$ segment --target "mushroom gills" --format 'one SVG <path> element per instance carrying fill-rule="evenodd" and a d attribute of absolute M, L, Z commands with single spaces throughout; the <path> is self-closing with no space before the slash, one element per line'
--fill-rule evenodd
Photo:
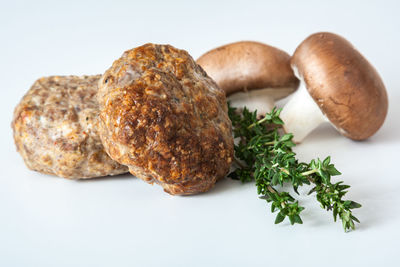
<path fill-rule="evenodd" d="M 257 110 L 258 115 L 264 115 L 272 110 L 275 105 L 275 101 L 285 97 L 295 90 L 292 88 L 264 88 L 260 89 L 240 92 L 235 93 L 227 97 L 227 100 L 230 102 L 231 106 L 241 109 L 247 107 L 251 111 Z"/>
<path fill-rule="evenodd" d="M 327 118 L 322 112 L 318 105 L 311 96 L 308 91 L 303 80 L 297 74 L 295 69 L 295 74 L 300 80 L 300 86 L 298 90 L 294 93 L 292 97 L 287 103 L 284 107 L 280 115 L 280 116 L 284 123 L 283 127 L 286 133 L 292 133 L 294 137 L 292 140 L 296 143 L 300 143 L 310 132 L 316 128 L 321 124 L 325 122 L 330 122 Z"/>

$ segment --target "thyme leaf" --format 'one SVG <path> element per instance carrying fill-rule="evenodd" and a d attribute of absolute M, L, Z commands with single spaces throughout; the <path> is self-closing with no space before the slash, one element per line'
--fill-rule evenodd
<path fill-rule="evenodd" d="M 254 181 L 260 198 L 271 204 L 271 212 L 278 212 L 274 224 L 282 223 L 287 217 L 291 224 L 302 224 L 301 213 L 304 209 L 294 197 L 287 192 L 276 190 L 286 184 L 290 184 L 298 195 L 298 188 L 305 185 L 314 185 L 308 194 L 315 194 L 316 199 L 322 208 L 333 213 L 334 222 L 340 217 L 345 232 L 355 228 L 355 222 L 360 222 L 352 213 L 352 209 L 362 207 L 359 203 L 349 200 L 342 200 L 350 186 L 341 182 L 332 183 L 330 178 L 341 174 L 331 162 L 330 156 L 321 161 L 318 157 L 307 163 L 299 161 L 292 149 L 296 144 L 292 141 L 293 135 L 289 133 L 280 135 L 279 128 L 283 123 L 279 116 L 282 109 L 274 108 L 261 119 L 257 119 L 257 112 L 250 112 L 246 107 L 240 113 L 234 108 L 229 105 L 228 113 L 233 125 L 233 132 L 235 140 L 235 158 L 238 168 L 228 175 L 234 179 L 244 182 Z"/>

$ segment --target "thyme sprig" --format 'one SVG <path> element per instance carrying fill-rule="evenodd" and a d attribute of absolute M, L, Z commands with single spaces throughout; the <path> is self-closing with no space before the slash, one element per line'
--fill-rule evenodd
<path fill-rule="evenodd" d="M 278 128 L 284 123 L 279 117 L 281 110 L 275 108 L 261 119 L 257 119 L 257 112 L 251 112 L 245 107 L 241 113 L 229 105 L 229 116 L 232 122 L 235 141 L 235 155 L 238 168 L 229 175 L 231 178 L 246 182 L 255 181 L 257 192 L 261 197 L 271 204 L 271 212 L 278 211 L 274 224 L 280 223 L 287 217 L 292 225 L 297 223 L 302 224 L 300 214 L 304 209 L 295 198 L 287 192 L 277 190 L 278 186 L 282 187 L 286 183 L 291 184 L 294 190 L 298 195 L 298 188 L 304 185 L 313 185 L 308 195 L 315 193 L 316 199 L 322 208 L 333 213 L 334 222 L 339 217 L 342 221 L 344 231 L 355 229 L 355 222 L 360 222 L 352 213 L 352 209 L 362 207 L 357 202 L 342 199 L 350 186 L 346 185 L 341 182 L 331 183 L 331 177 L 341 174 L 330 161 L 330 155 L 323 160 L 315 159 L 308 163 L 300 162 L 291 148 L 295 146 L 292 133 L 280 134 Z"/>

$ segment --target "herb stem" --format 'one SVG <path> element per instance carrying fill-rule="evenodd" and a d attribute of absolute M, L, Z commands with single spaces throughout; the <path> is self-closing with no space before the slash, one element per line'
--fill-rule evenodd
<path fill-rule="evenodd" d="M 264 145 L 273 145 L 277 142 L 273 141 L 269 141 L 271 142 L 265 142 Z"/>
<path fill-rule="evenodd" d="M 308 176 L 314 173 L 318 172 L 318 169 L 314 169 L 300 173 L 303 176 Z M 290 173 L 287 169 L 283 168 L 280 168 L 281 171 L 289 175 L 290 175 Z M 314 183 L 314 180 L 310 178 L 309 180 L 308 178 L 309 181 Z M 274 167 L 278 166 L 277 162 L 276 164 L 272 165 L 272 167 Z"/>
<path fill-rule="evenodd" d="M 246 128 L 250 129 L 253 128 L 255 126 L 267 121 L 269 119 L 266 115 L 265 117 L 253 123 Z"/>
<path fill-rule="evenodd" d="M 280 170 L 288 175 L 290 175 L 290 173 L 287 169 L 283 168 L 281 168 L 282 169 Z"/>
<path fill-rule="evenodd" d="M 267 187 L 268 191 L 274 194 L 278 194 L 278 193 L 272 186 L 268 185 Z"/>
<path fill-rule="evenodd" d="M 308 176 L 314 173 L 318 172 L 318 169 L 311 169 L 313 170 L 306 171 L 301 173 L 301 175 L 306 176 Z"/>

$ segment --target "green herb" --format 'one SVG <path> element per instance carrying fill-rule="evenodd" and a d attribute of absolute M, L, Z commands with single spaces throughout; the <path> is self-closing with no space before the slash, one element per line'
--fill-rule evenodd
<path fill-rule="evenodd" d="M 314 193 L 322 208 L 333 213 L 334 222 L 339 217 L 342 221 L 344 230 L 356 229 L 354 222 L 360 222 L 352 213 L 351 209 L 360 208 L 361 205 L 353 201 L 342 199 L 350 186 L 346 185 L 342 182 L 332 183 L 330 177 L 342 174 L 330 162 L 330 156 L 322 161 L 319 159 L 313 160 L 309 163 L 299 162 L 292 149 L 295 145 L 292 140 L 293 136 L 291 133 L 280 135 L 278 128 L 284 123 L 279 117 L 281 110 L 275 108 L 261 119 L 257 119 L 257 112 L 251 112 L 246 108 L 239 114 L 235 108 L 229 106 L 229 116 L 232 122 L 234 137 L 238 139 L 235 148 L 235 155 L 238 168 L 228 176 L 232 178 L 245 182 L 255 181 L 260 198 L 270 203 L 272 212 L 278 211 L 274 224 L 280 223 L 287 217 L 292 225 L 296 223 L 303 224 L 300 214 L 304 207 L 300 206 L 298 201 L 287 192 L 281 192 L 276 189 L 279 185 L 281 187 L 286 183 L 291 184 L 294 190 L 298 195 L 298 187 L 305 185 L 314 185 L 309 194 Z"/>

